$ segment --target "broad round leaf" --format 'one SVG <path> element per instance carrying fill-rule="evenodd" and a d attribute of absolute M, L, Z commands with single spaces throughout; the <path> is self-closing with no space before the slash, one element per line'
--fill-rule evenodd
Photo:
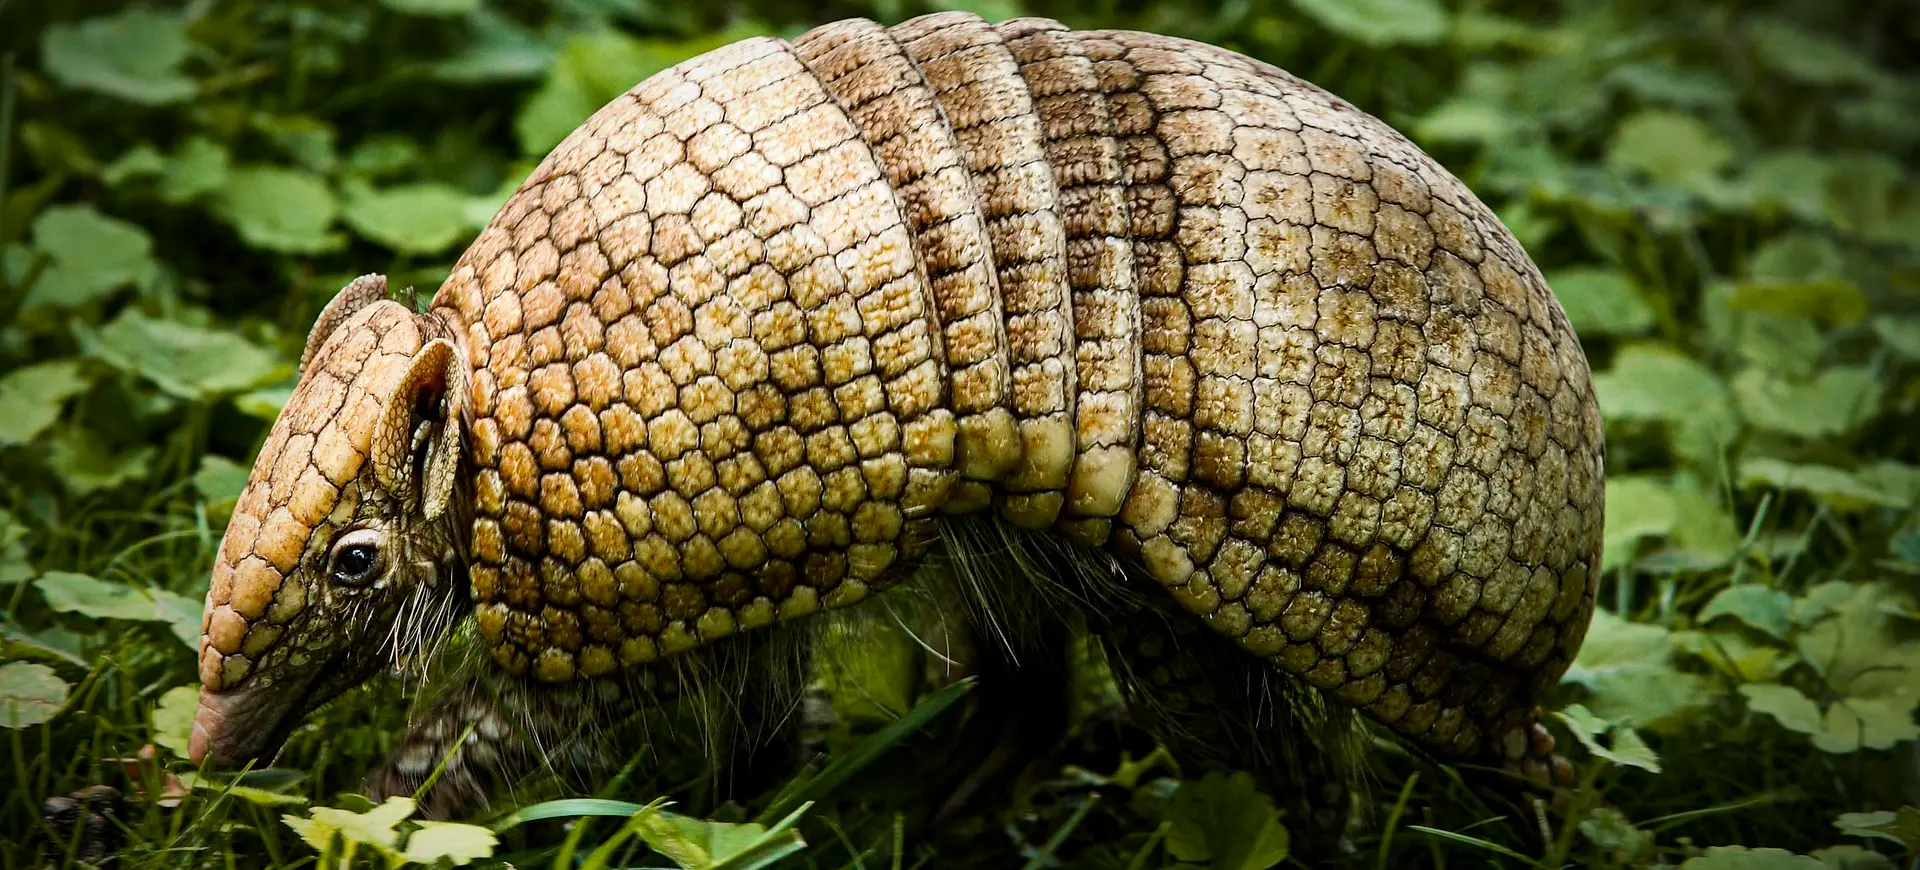
<path fill-rule="evenodd" d="M 1848 470 L 1817 464 L 1800 464 L 1765 456 L 1750 456 L 1740 460 L 1738 483 L 1745 488 L 1764 486 L 1805 493 L 1838 510 L 1856 510 L 1873 506 L 1901 508 L 1908 507 L 1906 494 L 1897 492 L 1890 492 L 1873 481 Z"/>
<path fill-rule="evenodd" d="M 37 663 L 13 662 L 0 666 L 0 727 L 16 729 L 30 727 L 48 721 L 65 705 L 69 689 L 67 683 L 59 678 L 51 668 Z"/>
<path fill-rule="evenodd" d="M 330 252 L 344 246 L 345 240 L 341 234 L 330 231 L 338 214 L 339 203 L 324 179 L 312 173 L 276 166 L 250 166 L 231 172 L 222 197 L 222 210 L 247 244 L 258 248 L 296 254 L 314 254 Z"/>
<path fill-rule="evenodd" d="M 1614 476 L 1605 481 L 1604 553 L 1603 563 L 1618 564 L 1631 558 L 1638 542 L 1644 539 L 1665 537 L 1674 529 L 1677 519 L 1674 499 L 1667 483 L 1658 479 L 1640 476 Z"/>
<path fill-rule="evenodd" d="M 1608 162 L 1619 168 L 1640 171 L 1653 179 L 1685 187 L 1715 174 L 1733 159 L 1733 148 L 1698 119 L 1690 115 L 1666 110 L 1645 110 L 1629 117 L 1619 125 L 1608 155 Z"/>
<path fill-rule="evenodd" d="M 421 16 L 442 17 L 456 16 L 476 11 L 482 7 L 482 0 L 381 0 L 382 5 L 399 12 Z"/>
<path fill-rule="evenodd" d="M 85 391 L 90 381 L 82 374 L 78 360 L 58 360 L 18 368 L 0 377 L 0 448 L 30 442 L 55 422 L 67 400 Z"/>
<path fill-rule="evenodd" d="M 459 242 L 473 229 L 466 217 L 470 196 L 450 186 L 426 183 L 376 190 L 365 190 L 349 194 L 344 213 L 345 222 L 363 237 L 404 254 L 432 254 L 441 252 Z"/>
<path fill-rule="evenodd" d="M 1718 846 L 1708 848 L 1704 855 L 1688 859 L 1680 865 L 1681 870 L 1828 870 L 1827 866 L 1817 859 L 1776 848 L 1749 849 L 1741 846 Z"/>
<path fill-rule="evenodd" d="M 1716 594 L 1699 612 L 1695 619 L 1700 623 L 1706 623 L 1720 616 L 1731 616 L 1751 627 L 1784 641 L 1791 631 L 1792 623 L 1790 613 L 1792 598 L 1787 592 L 1755 583 L 1747 583 L 1729 587 Z"/>
<path fill-rule="evenodd" d="M 261 386 L 280 376 L 289 366 L 276 355 L 231 332 L 150 317 L 130 307 L 92 336 L 88 352 L 116 367 L 144 377 L 172 395 L 191 400 L 211 399 Z"/>
<path fill-rule="evenodd" d="M 1746 698 L 1750 709 L 1771 716 L 1783 727 L 1802 734 L 1815 734 L 1821 730 L 1821 711 L 1814 701 L 1794 687 L 1771 683 L 1750 683 L 1739 687 L 1738 692 Z"/>
<path fill-rule="evenodd" d="M 1712 704 L 1716 695 L 1712 683 L 1700 675 L 1675 670 L 1671 664 L 1672 634 L 1662 627 L 1623 619 L 1602 608 L 1596 608 L 1584 643 L 1562 681 L 1587 688 L 1586 706 L 1606 721 L 1637 727 L 1660 727 L 1684 713 Z"/>
<path fill-rule="evenodd" d="M 1818 733 L 1814 734 L 1812 741 L 1815 748 L 1831 754 L 1848 754 L 1862 749 L 1887 750 L 1901 743 L 1920 739 L 1920 723 L 1916 723 L 1910 704 L 1897 700 L 1848 697 L 1835 702 L 1827 710 Z"/>
<path fill-rule="evenodd" d="M 92 91 L 147 106 L 185 101 L 196 93 L 196 83 L 178 69 L 191 50 L 185 17 L 140 4 L 115 15 L 52 25 L 42 37 L 42 57 L 48 73 L 65 86 Z"/>
<path fill-rule="evenodd" d="M 1593 267 L 1576 267 L 1547 275 L 1548 283 L 1579 335 L 1639 335 L 1649 330 L 1654 324 L 1654 312 L 1638 292 L 1631 278 L 1618 270 Z"/>
<path fill-rule="evenodd" d="M 1450 18 L 1445 7 L 1434 0 L 1293 0 L 1295 7 L 1330 30 L 1371 45 L 1410 44 L 1430 44 L 1446 36 Z"/>
<path fill-rule="evenodd" d="M 153 742 L 180 758 L 187 758 L 192 727 L 197 712 L 200 689 L 198 685 L 181 685 L 173 688 L 163 694 L 152 715 Z"/>
<path fill-rule="evenodd" d="M 30 293 L 26 304 L 65 307 L 83 305 L 136 282 L 159 268 L 152 256 L 152 239 L 146 231 L 135 224 L 102 214 L 91 205 L 64 204 L 47 208 L 32 224 L 34 246 L 48 256 L 52 262 Z"/>
<path fill-rule="evenodd" d="M 766 34 L 765 28 L 753 22 L 737 22 L 726 29 L 686 41 L 639 40 L 609 29 L 576 34 L 564 45 L 540 89 L 523 104 L 513 125 L 525 155 L 545 154 L 599 108 L 640 81 L 683 60 L 744 38 Z"/>
<path fill-rule="evenodd" d="M 1257 791 L 1250 775 L 1238 771 L 1230 773 L 1212 772 L 1199 779 L 1182 782 L 1167 812 L 1172 824 L 1167 835 L 1168 852 L 1176 857 L 1222 870 L 1262 870 L 1279 865 L 1290 852 L 1289 832 L 1279 821 L 1271 799 Z"/>
<path fill-rule="evenodd" d="M 183 204 L 220 190 L 227 185 L 231 171 L 228 151 L 224 145 L 202 136 L 194 136 L 183 143 L 169 160 L 165 174 L 161 178 L 158 191 L 161 198 L 170 204 Z"/>
<path fill-rule="evenodd" d="M 1873 82 L 1883 74 L 1869 60 L 1869 54 L 1801 25 L 1774 16 L 1756 15 L 1745 23 L 1745 39 L 1761 60 L 1760 68 L 1811 84 L 1826 85 Z"/>
<path fill-rule="evenodd" d="M 494 832 L 484 827 L 467 824 L 431 821 L 421 821 L 419 829 L 408 836 L 403 854 L 407 860 L 422 864 L 432 864 L 444 858 L 455 866 L 463 866 L 476 860 L 491 857 L 497 844 L 497 838 Z"/>

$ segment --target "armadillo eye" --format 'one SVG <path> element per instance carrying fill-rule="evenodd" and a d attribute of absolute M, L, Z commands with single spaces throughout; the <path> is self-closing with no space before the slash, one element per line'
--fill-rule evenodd
<path fill-rule="evenodd" d="M 370 529 L 360 529 L 345 535 L 335 543 L 331 553 L 329 573 L 336 582 L 349 585 L 361 585 L 369 582 L 379 576 L 384 562 L 377 532 Z"/>

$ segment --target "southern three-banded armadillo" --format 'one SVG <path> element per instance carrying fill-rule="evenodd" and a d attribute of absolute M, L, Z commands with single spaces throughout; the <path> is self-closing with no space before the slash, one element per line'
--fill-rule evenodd
<path fill-rule="evenodd" d="M 507 718 L 556 734 L 581 721 L 538 712 L 546 696 L 614 702 L 654 666 L 726 650 L 875 595 L 955 543 L 967 523 L 1111 564 L 1114 577 L 1204 654 L 1206 673 L 1223 686 L 1270 672 L 1443 758 L 1484 758 L 1539 774 L 1556 762 L 1536 704 L 1577 652 L 1592 610 L 1601 546 L 1603 436 L 1584 354 L 1562 310 L 1514 237 L 1455 177 L 1378 119 L 1281 70 L 1220 48 L 1162 36 L 944 13 L 885 27 L 862 19 L 830 23 L 791 40 L 748 38 L 658 73 L 602 108 L 553 150 L 459 259 L 423 314 L 390 299 L 378 275 L 355 280 L 322 313 L 309 338 L 298 384 L 262 449 L 218 551 L 206 604 L 192 757 L 232 763 L 271 755 L 311 709 L 441 638 L 469 610 L 508 709 L 462 700 L 417 724 L 378 779 L 390 793 L 411 790 L 460 739 L 446 719 L 478 723 L 457 766 L 465 778 L 508 768 Z M 1108 651 L 1123 667 L 1168 651 L 1114 619 Z M 1244 742 L 1295 740 L 1252 717 Z M 1203 730 L 1209 711 L 1190 709 L 1168 732 Z M 1009 572 L 1003 583 L 1063 582 Z"/>

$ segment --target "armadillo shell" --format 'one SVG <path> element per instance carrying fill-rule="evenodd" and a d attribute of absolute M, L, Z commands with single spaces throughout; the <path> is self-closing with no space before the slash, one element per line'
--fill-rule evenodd
<path fill-rule="evenodd" d="M 593 115 L 544 160 L 458 262 L 432 306 L 463 338 L 472 367 L 473 593 L 483 638 L 502 667 L 554 682 L 603 675 L 757 627 L 856 602 L 904 576 L 933 542 L 942 516 L 977 510 L 1122 554 L 1219 633 L 1430 749 L 1448 755 L 1481 751 L 1512 729 L 1569 664 L 1588 625 L 1600 563 L 1603 439 L 1585 356 L 1561 308 L 1516 240 L 1458 180 L 1386 124 L 1288 73 L 1226 50 L 1167 37 L 945 13 L 886 27 L 862 20 L 828 24 L 790 41 L 749 38 L 650 77 Z"/>

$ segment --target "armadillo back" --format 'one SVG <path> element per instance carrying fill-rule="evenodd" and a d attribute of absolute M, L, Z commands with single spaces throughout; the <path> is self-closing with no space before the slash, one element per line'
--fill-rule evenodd
<path fill-rule="evenodd" d="M 1516 241 L 1459 181 L 1383 123 L 1282 71 L 1219 48 L 1133 32 L 1075 32 L 1036 18 L 992 24 L 954 12 L 885 27 L 859 20 L 826 25 L 793 40 L 750 39 L 693 59 L 645 81 L 598 112 L 548 157 L 457 264 L 433 308 L 461 329 L 472 368 L 473 591 L 483 638 L 503 667 L 553 682 L 598 676 L 770 623 L 856 602 L 901 577 L 932 544 L 941 516 L 979 510 L 1129 556 L 1184 607 L 1245 648 L 1437 752 L 1471 754 L 1507 737 L 1568 664 L 1587 626 L 1599 564 L 1603 441 L 1585 358 L 1561 309 Z"/>

